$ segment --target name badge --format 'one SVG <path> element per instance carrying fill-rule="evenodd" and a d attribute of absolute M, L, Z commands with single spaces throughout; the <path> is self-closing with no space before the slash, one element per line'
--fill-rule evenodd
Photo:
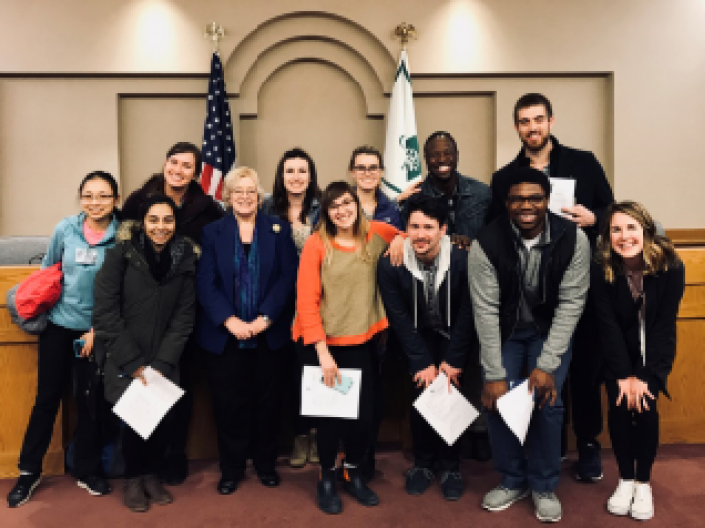
<path fill-rule="evenodd" d="M 78 264 L 91 265 L 96 264 L 98 255 L 96 250 L 91 248 L 76 248 L 75 253 L 75 259 Z"/>

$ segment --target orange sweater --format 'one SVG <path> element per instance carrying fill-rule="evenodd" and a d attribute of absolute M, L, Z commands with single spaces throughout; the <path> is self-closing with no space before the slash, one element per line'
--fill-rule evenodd
<path fill-rule="evenodd" d="M 318 233 L 311 234 L 303 249 L 298 271 L 296 303 L 296 315 L 293 326 L 293 340 L 303 339 L 306 345 L 325 340 L 328 345 L 354 345 L 366 342 L 377 333 L 387 328 L 388 323 L 376 282 L 376 266 L 379 258 L 399 231 L 389 224 L 371 221 L 367 240 L 368 250 L 373 260 L 367 264 L 356 255 L 356 248 L 346 248 L 333 244 L 333 254 L 329 264 L 325 262 L 325 247 Z"/>

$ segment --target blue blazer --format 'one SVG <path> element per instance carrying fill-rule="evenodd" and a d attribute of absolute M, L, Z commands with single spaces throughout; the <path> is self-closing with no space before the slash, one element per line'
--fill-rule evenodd
<path fill-rule="evenodd" d="M 235 315 L 234 266 L 235 238 L 239 236 L 237 221 L 231 213 L 203 228 L 202 243 L 202 254 L 196 273 L 196 290 L 200 313 L 196 332 L 199 345 L 210 353 L 222 354 L 230 334 L 223 324 L 229 317 Z M 268 346 L 274 351 L 291 341 L 291 329 L 294 313 L 294 298 L 298 259 L 289 223 L 260 212 L 256 217 L 255 223 L 257 232 L 260 265 L 259 286 L 260 303 L 258 312 L 272 319 L 272 324 L 264 333 Z"/>

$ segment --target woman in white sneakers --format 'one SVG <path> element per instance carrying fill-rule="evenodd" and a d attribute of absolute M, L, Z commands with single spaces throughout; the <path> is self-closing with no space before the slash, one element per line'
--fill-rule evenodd
<path fill-rule="evenodd" d="M 617 488 L 607 503 L 607 510 L 616 515 L 630 515 L 639 521 L 653 518 L 654 507 L 650 481 L 659 441 L 659 419 L 656 400 L 661 392 L 668 396 L 666 380 L 672 368 L 676 349 L 676 319 L 684 288 L 684 267 L 669 239 L 656 233 L 654 221 L 643 206 L 634 202 L 626 201 L 610 205 L 603 221 L 596 262 L 591 273 L 591 288 L 598 317 L 605 361 L 607 366 L 606 383 L 609 405 L 608 425 L 620 476 Z"/>

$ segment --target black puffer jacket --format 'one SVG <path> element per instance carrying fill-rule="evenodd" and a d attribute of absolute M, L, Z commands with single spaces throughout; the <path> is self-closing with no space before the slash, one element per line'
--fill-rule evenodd
<path fill-rule="evenodd" d="M 95 277 L 94 292 L 93 327 L 95 332 L 94 352 L 97 365 L 103 366 L 105 398 L 114 404 L 131 382 L 130 375 L 141 366 L 151 366 L 176 383 L 179 379 L 178 364 L 185 345 L 193 329 L 196 309 L 194 277 L 199 248 L 189 240 L 178 236 L 169 244 L 171 263 L 170 270 L 160 282 L 154 280 L 144 255 L 145 235 L 137 222 L 125 222 L 120 228 L 115 246 L 106 252 L 104 264 Z"/>

